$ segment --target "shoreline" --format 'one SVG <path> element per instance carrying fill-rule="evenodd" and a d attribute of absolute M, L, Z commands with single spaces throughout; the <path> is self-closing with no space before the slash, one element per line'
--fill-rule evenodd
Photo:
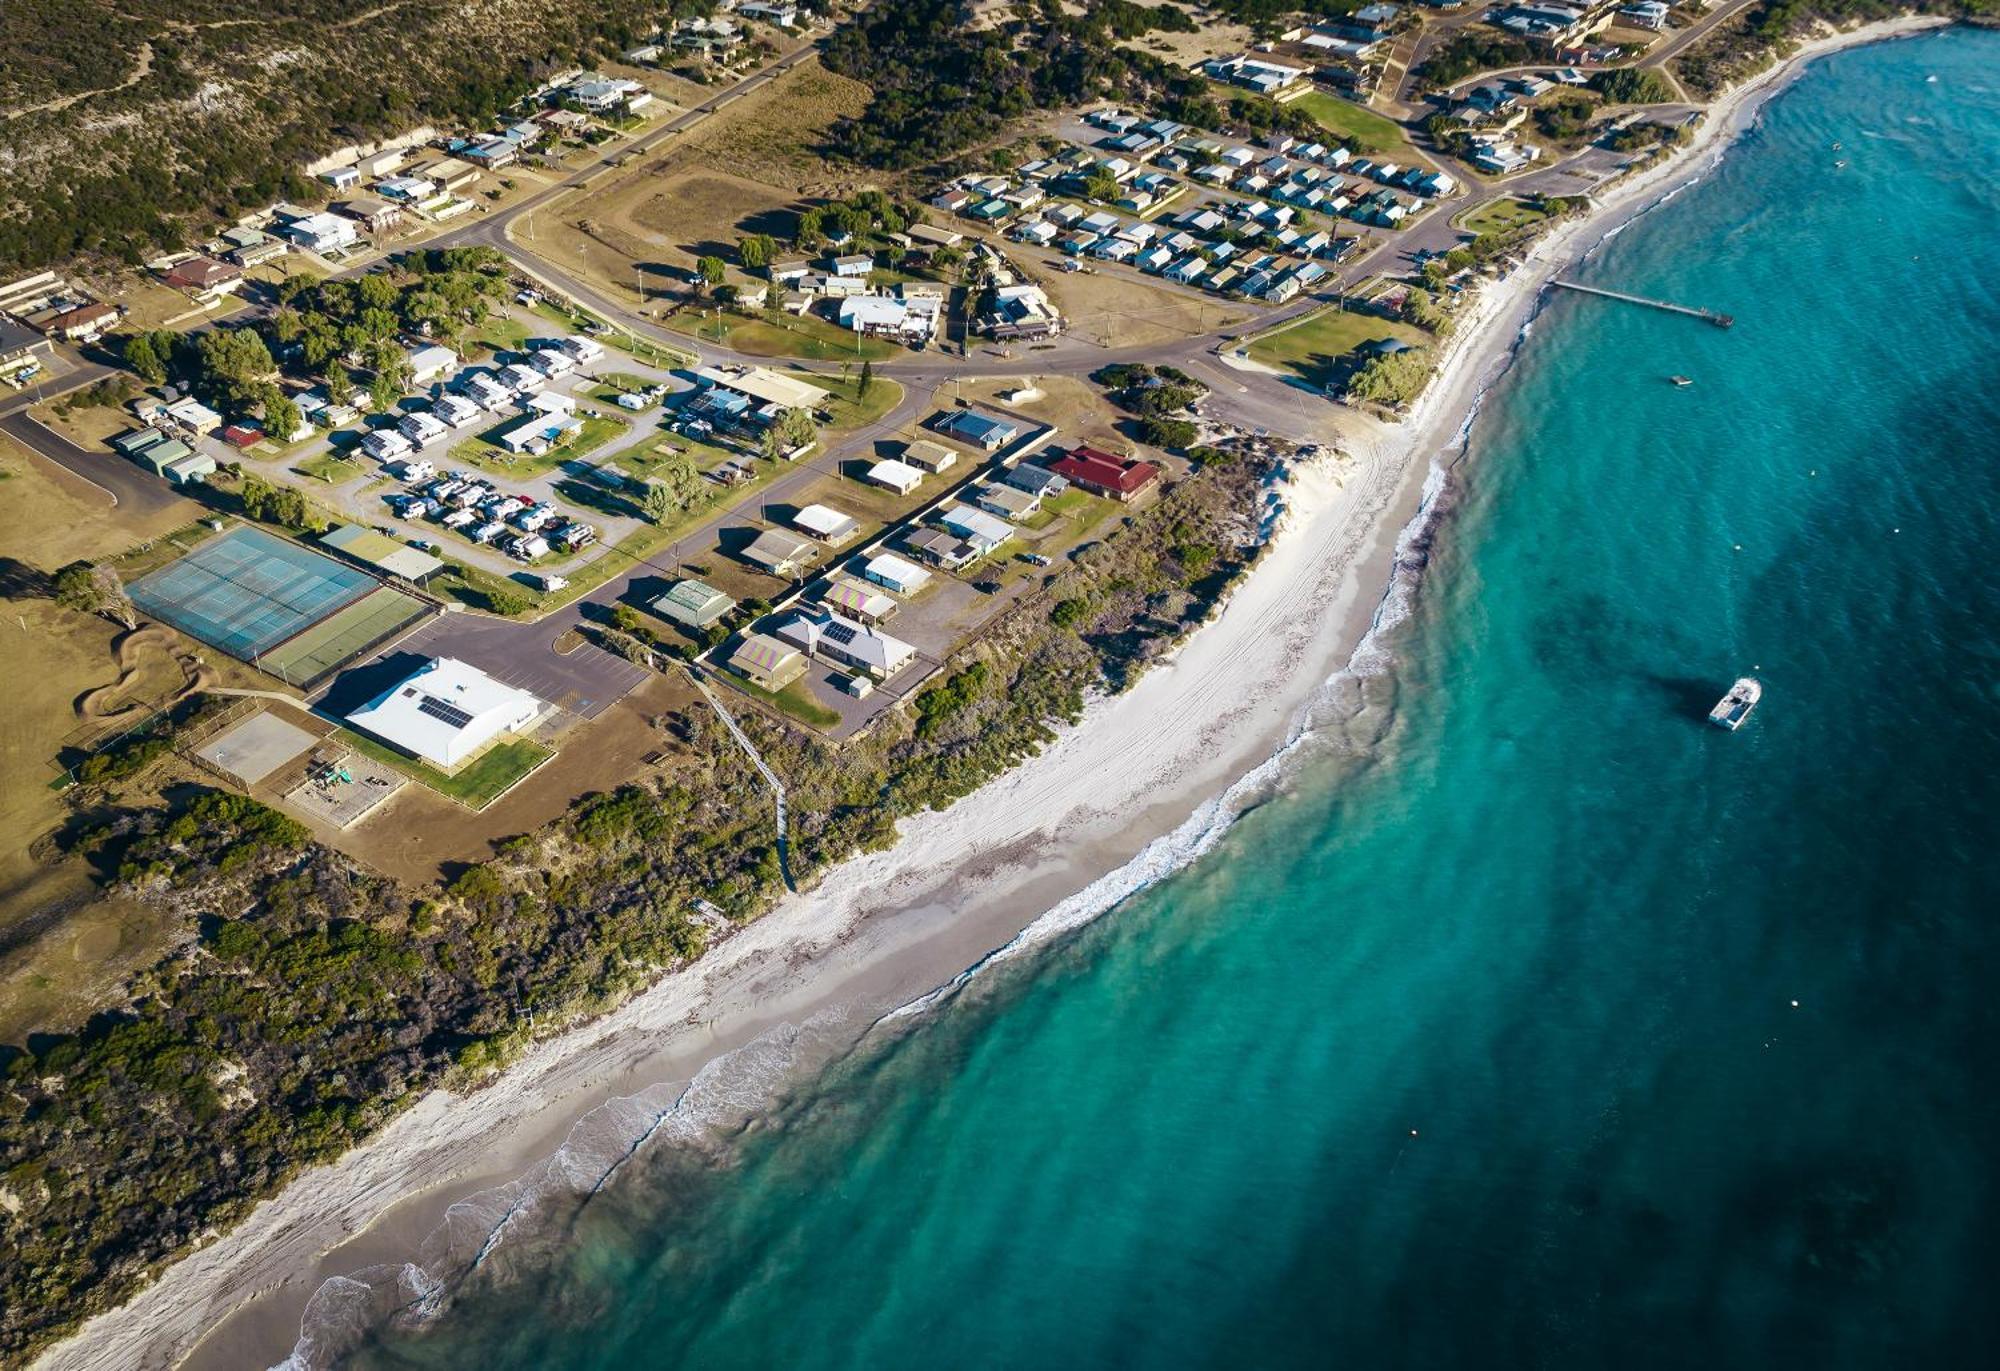
<path fill-rule="evenodd" d="M 1538 239 L 1515 272 L 1484 287 L 1445 350 L 1437 376 L 1401 424 L 1370 426 L 1346 462 L 1301 468 L 1280 488 L 1287 505 L 1278 535 L 1222 609 L 1121 696 L 1100 698 L 1044 752 L 947 809 L 905 820 L 893 849 L 850 859 L 710 952 L 609 1013 L 538 1044 L 485 1088 L 467 1097 L 432 1092 L 360 1148 L 296 1178 L 230 1232 L 182 1258 L 120 1308 L 101 1314 L 32 1363 L 37 1367 L 274 1365 L 292 1349 L 307 1302 L 327 1277 L 410 1260 L 457 1200 L 511 1183 L 557 1152 L 580 1118 L 608 1102 L 646 1091 L 656 1122 L 704 1067 L 786 1025 L 817 1020 L 847 1029 L 931 994 L 1065 907 L 1080 921 L 1112 903 L 1181 865 L 1227 822 L 1228 796 L 1290 743 L 1331 680 L 1380 673 L 1356 655 L 1407 611 L 1403 538 L 1430 517 L 1436 470 L 1457 465 L 1480 397 L 1511 356 L 1550 279 L 1680 184 L 1697 179 L 1806 63 L 1828 52 L 1935 28 L 1949 21 L 1906 17 L 1814 39 L 1712 104 L 1693 144 L 1610 188 L 1588 213 Z"/>

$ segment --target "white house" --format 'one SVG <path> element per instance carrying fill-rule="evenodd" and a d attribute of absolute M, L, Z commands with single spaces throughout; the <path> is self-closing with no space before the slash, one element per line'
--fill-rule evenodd
<path fill-rule="evenodd" d="M 872 483 L 883 486 L 902 495 L 908 495 L 920 487 L 924 477 L 923 471 L 916 467 L 894 459 L 887 459 L 874 463 L 867 472 L 867 479 Z"/>
<path fill-rule="evenodd" d="M 588 365 L 603 358 L 605 354 L 604 347 L 593 339 L 576 336 L 569 336 L 554 341 L 552 346 L 571 358 L 580 365 Z"/>
<path fill-rule="evenodd" d="M 804 649 L 808 656 L 831 660 L 885 679 L 899 670 L 916 655 L 911 645 L 841 614 L 829 612 L 823 615 L 797 615 L 777 629 L 777 638 Z"/>
<path fill-rule="evenodd" d="M 791 522 L 799 529 L 818 541 L 831 545 L 837 545 L 854 537 L 859 531 L 859 526 L 853 518 L 835 509 L 819 504 L 808 504 L 794 513 Z"/>
<path fill-rule="evenodd" d="M 369 431 L 361 440 L 362 449 L 377 460 L 385 462 L 402 456 L 412 451 L 412 444 L 403 434 L 392 428 Z"/>
<path fill-rule="evenodd" d="M 379 696 L 345 716 L 348 723 L 397 749 L 446 771 L 453 770 L 503 734 L 527 729 L 544 710 L 543 702 L 530 693 L 499 682 L 478 669 L 451 657 L 432 658 Z"/>
<path fill-rule="evenodd" d="M 425 385 L 449 373 L 459 365 L 459 357 L 449 348 L 438 345 L 427 345 L 413 350 L 407 355 L 414 384 Z"/>
<path fill-rule="evenodd" d="M 404 415 L 397 421 L 397 430 L 416 447 L 422 447 L 443 437 L 449 432 L 448 427 L 436 417 L 428 413 L 417 412 Z"/>
<path fill-rule="evenodd" d="M 281 226 L 279 232 L 292 241 L 312 251 L 325 252 L 353 245 L 359 241 L 359 231 L 356 222 L 341 216 L 322 212 L 305 216 Z"/>
<path fill-rule="evenodd" d="M 869 559 L 860 570 L 865 578 L 898 594 L 909 595 L 920 591 L 931 578 L 930 572 L 892 553 L 883 553 Z"/>

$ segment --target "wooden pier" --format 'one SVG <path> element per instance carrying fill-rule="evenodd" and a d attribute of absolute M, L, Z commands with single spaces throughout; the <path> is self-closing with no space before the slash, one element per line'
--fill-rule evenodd
<path fill-rule="evenodd" d="M 1734 323 L 1733 316 L 1715 311 L 1641 297 L 1563 280 L 1554 280 L 1551 284 L 1565 289 L 1696 318 L 1717 327 L 1728 328 Z"/>

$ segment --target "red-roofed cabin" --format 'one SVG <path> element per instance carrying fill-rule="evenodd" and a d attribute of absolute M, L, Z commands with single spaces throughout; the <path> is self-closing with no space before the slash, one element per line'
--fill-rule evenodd
<path fill-rule="evenodd" d="M 243 271 L 234 265 L 206 257 L 195 257 L 174 266 L 164 274 L 163 279 L 167 285 L 201 296 L 214 296 L 233 290 L 242 281 Z"/>
<path fill-rule="evenodd" d="M 1153 462 L 1125 458 L 1086 446 L 1079 446 L 1051 465 L 1050 469 L 1087 491 L 1123 502 L 1130 502 L 1154 487 L 1162 476 L 1162 469 Z"/>
<path fill-rule="evenodd" d="M 222 428 L 217 435 L 221 440 L 238 449 L 248 449 L 263 439 L 264 433 L 260 427 L 248 424 L 236 423 Z"/>

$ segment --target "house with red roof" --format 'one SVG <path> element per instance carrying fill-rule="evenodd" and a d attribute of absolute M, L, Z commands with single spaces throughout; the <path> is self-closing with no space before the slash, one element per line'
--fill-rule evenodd
<path fill-rule="evenodd" d="M 1050 464 L 1050 469 L 1073 484 L 1093 493 L 1122 502 L 1131 502 L 1157 486 L 1162 474 L 1161 466 L 1149 461 L 1125 458 L 1083 444 L 1073 449 L 1065 456 Z"/>
<path fill-rule="evenodd" d="M 209 257 L 196 256 L 169 268 L 161 277 L 166 284 L 205 301 L 214 299 L 235 289 L 243 279 L 242 268 Z"/>

